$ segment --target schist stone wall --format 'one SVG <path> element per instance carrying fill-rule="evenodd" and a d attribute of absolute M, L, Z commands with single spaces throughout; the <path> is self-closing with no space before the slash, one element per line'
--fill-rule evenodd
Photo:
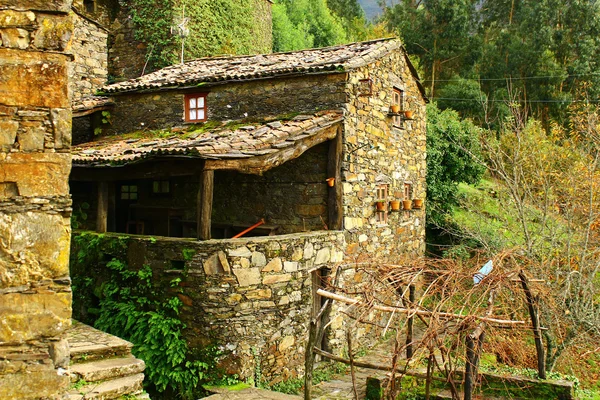
<path fill-rule="evenodd" d="M 425 248 L 425 209 L 387 213 L 387 222 L 378 220 L 375 202 L 378 198 L 377 189 L 380 185 L 388 185 L 388 196 L 385 200 L 404 200 L 404 183 L 411 184 L 409 199 L 426 197 L 426 128 L 425 101 L 420 93 L 403 54 L 398 51 L 351 72 L 346 87 L 349 98 L 344 127 L 343 191 L 344 227 L 348 244 L 347 255 L 350 260 L 368 256 L 372 260 L 397 261 L 399 255 L 423 256 Z M 404 109 L 414 111 L 413 120 L 402 119 L 397 126 L 388 114 L 394 87 L 404 92 Z M 363 79 L 372 79 L 371 93 L 366 95 Z"/>
<path fill-rule="evenodd" d="M 309 318 L 313 315 L 314 270 L 335 265 L 343 260 L 344 238 L 342 232 L 320 231 L 277 236 L 203 241 L 157 237 L 153 238 L 133 236 L 127 238 L 127 264 L 134 269 L 148 264 L 152 269 L 156 287 L 169 288 L 172 279 L 181 278 L 179 290 L 171 292 L 170 296 L 178 296 L 184 305 L 179 315 L 187 327 L 184 334 L 192 348 L 199 349 L 216 343 L 225 353 L 218 364 L 227 374 L 238 374 L 241 379 L 253 377 L 256 370 L 260 369 L 262 376 L 270 382 L 301 375 L 304 367 L 304 358 Z M 88 274 L 101 285 L 102 267 L 95 265 L 79 273 Z M 105 234 L 100 238 L 108 243 L 119 238 L 119 234 Z M 74 246 L 85 242 L 77 238 Z M 83 233 L 97 239 L 97 234 Z M 73 254 L 77 254 L 78 249 L 74 247 Z"/>
<path fill-rule="evenodd" d="M 98 23 L 88 18 L 79 12 L 73 13 L 74 29 L 71 52 L 72 52 L 74 59 L 71 65 L 72 71 L 71 88 L 73 101 L 76 101 L 82 97 L 93 95 L 102 86 L 106 83 L 108 75 L 107 43 L 108 31 Z"/>
<path fill-rule="evenodd" d="M 345 87 L 345 74 L 331 74 L 327 75 L 313 75 L 294 78 L 262 80 L 201 87 L 196 93 L 208 93 L 206 101 L 209 121 L 241 120 L 247 118 L 265 119 L 279 117 L 292 113 L 313 113 L 320 110 L 340 109 L 346 100 Z M 184 124 L 184 93 L 180 91 L 167 91 L 155 93 L 114 95 L 116 106 L 111 113 L 113 121 L 120 121 L 107 128 L 106 134 L 126 133 L 143 129 L 163 129 Z"/>
<path fill-rule="evenodd" d="M 0 357 L 0 399 L 61 399 L 70 381 L 66 373 L 69 363 L 69 351 L 64 332 L 71 324 L 71 290 L 68 265 L 70 237 L 70 200 L 68 186 L 70 166 L 71 113 L 68 92 L 68 65 L 71 57 L 67 55 L 74 24 L 69 15 L 71 0 L 5 0 L 0 5 L 0 35 L 2 39 L 0 50 L 0 239 Z"/>

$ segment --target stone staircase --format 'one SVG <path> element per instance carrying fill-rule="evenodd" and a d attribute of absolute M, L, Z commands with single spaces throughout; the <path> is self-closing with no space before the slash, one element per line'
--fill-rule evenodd
<path fill-rule="evenodd" d="M 144 361 L 136 358 L 131 354 L 132 344 L 119 338 L 100 331 L 87 325 L 74 321 L 67 338 L 70 346 L 71 364 L 70 368 L 71 378 L 71 388 L 69 392 L 69 400 L 149 399 L 149 397 L 142 389 L 145 365 Z"/>

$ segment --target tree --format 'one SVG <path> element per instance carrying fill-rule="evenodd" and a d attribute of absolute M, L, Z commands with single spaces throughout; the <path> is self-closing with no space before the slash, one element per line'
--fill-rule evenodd
<path fill-rule="evenodd" d="M 473 28 L 475 5 L 475 0 L 425 0 L 417 2 L 413 0 L 403 0 L 393 7 L 385 9 L 384 17 L 388 24 L 389 29 L 393 31 L 402 38 L 409 53 L 418 55 L 425 72 L 425 76 L 429 83 L 429 96 L 434 97 L 436 90 L 437 80 L 451 78 L 458 70 L 462 74 L 466 73 L 467 65 L 473 65 L 476 57 L 476 50 L 479 47 L 474 45 L 478 37 L 474 35 Z"/>
<path fill-rule="evenodd" d="M 445 219 L 452 206 L 457 204 L 458 182 L 475 183 L 479 181 L 485 169 L 477 158 L 480 154 L 479 138 L 481 129 L 477 127 L 469 120 L 461 120 L 456 112 L 452 110 L 440 111 L 435 103 L 427 105 L 427 197 L 428 201 L 427 214 L 427 224 L 435 226 L 441 226 L 445 224 Z"/>
<path fill-rule="evenodd" d="M 346 33 L 340 18 L 331 12 L 327 6 L 326 0 L 282 0 L 273 7 L 273 19 L 274 51 L 287 51 L 313 47 L 322 47 L 340 44 L 346 41 Z"/>
<path fill-rule="evenodd" d="M 484 142 L 485 153 L 491 173 L 504 185 L 507 194 L 502 206 L 518 221 L 521 252 L 528 258 L 527 269 L 531 275 L 544 279 L 548 290 L 540 301 L 542 321 L 546 329 L 544 333 L 547 351 L 546 367 L 550 372 L 564 351 L 574 344 L 587 340 L 597 340 L 600 335 L 600 289 L 598 285 L 600 270 L 600 211 L 600 172 L 598 168 L 600 159 L 600 131 L 598 107 L 583 103 L 576 103 L 570 110 L 572 124 L 568 130 L 555 125 L 548 135 L 540 122 L 524 117 L 523 107 L 515 104 L 512 108 L 512 118 L 508 119 L 501 136 L 489 135 Z M 492 251 L 503 251 L 497 247 Z"/>

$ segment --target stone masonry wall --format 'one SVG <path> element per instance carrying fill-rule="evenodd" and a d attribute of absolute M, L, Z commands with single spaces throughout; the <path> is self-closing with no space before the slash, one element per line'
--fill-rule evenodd
<path fill-rule="evenodd" d="M 329 75 L 313 75 L 284 79 L 261 80 L 212 86 L 204 86 L 198 89 L 198 93 L 207 93 L 208 120 L 223 121 L 227 120 L 254 119 L 266 119 L 293 113 L 313 113 L 319 110 L 340 109 L 346 100 L 344 89 L 346 74 L 331 74 Z M 142 129 L 163 129 L 184 124 L 184 93 L 180 91 L 167 91 L 158 93 L 136 94 L 126 94 L 114 96 L 116 105 L 112 113 L 113 121 L 119 121 L 107 129 L 108 134 L 126 133 Z"/>
<path fill-rule="evenodd" d="M 71 83 L 72 99 L 76 101 L 82 97 L 92 95 L 102 86 L 106 83 L 108 75 L 107 43 L 108 31 L 97 23 L 75 12 L 73 16 L 74 22 L 74 31 L 71 51 L 74 57 L 73 63 L 71 65 L 72 71 L 70 75 L 73 77 Z"/>
<path fill-rule="evenodd" d="M 118 80 L 131 79 L 141 76 L 145 66 L 147 45 L 136 40 L 135 37 L 135 26 L 129 9 L 126 5 L 119 8 L 115 19 L 111 22 L 110 29 L 108 57 L 109 61 L 108 69 L 110 76 Z"/>
<path fill-rule="evenodd" d="M 326 170 L 327 166 L 328 143 L 323 143 L 307 151 L 299 157 L 268 171 L 261 176 L 245 174 L 231 171 L 215 171 L 212 221 L 252 224 L 264 218 L 267 224 L 280 226 L 278 233 L 289 233 L 324 229 L 328 222 Z"/>
<path fill-rule="evenodd" d="M 70 200 L 68 188 L 68 177 L 70 170 L 71 107 L 68 88 L 68 65 L 70 58 L 67 53 L 74 25 L 69 14 L 71 0 L 4 0 L 0 6 L 0 193 L 0 399 L 61 399 L 70 381 L 66 373 L 69 365 L 69 352 L 65 332 L 71 322 L 71 290 L 68 266 L 70 235 Z"/>
<path fill-rule="evenodd" d="M 377 186 L 381 184 L 389 184 L 388 200 L 404 200 L 404 183 L 412 184 L 411 198 L 425 199 L 426 187 L 426 137 L 425 102 L 407 65 L 403 54 L 398 51 L 350 73 L 346 89 L 350 99 L 346 106 L 347 114 L 344 127 L 343 191 L 344 225 L 348 244 L 347 255 L 349 259 L 360 259 L 397 261 L 406 256 L 423 256 L 425 248 L 425 209 L 395 212 L 389 212 L 387 223 L 378 222 L 376 214 Z M 394 87 L 405 92 L 404 108 L 414 112 L 413 120 L 402 120 L 398 126 L 394 126 L 392 118 L 388 114 Z M 359 81 L 369 78 L 373 81 L 371 96 L 360 95 Z"/>
<path fill-rule="evenodd" d="M 128 264 L 133 267 L 151 266 L 158 287 L 170 287 L 169 282 L 176 278 L 181 278 L 179 297 L 184 305 L 180 313 L 181 319 L 187 326 L 185 335 L 192 348 L 199 349 L 216 343 L 225 353 L 218 364 L 229 374 L 238 374 L 241 379 L 256 378 L 255 372 L 260 369 L 262 378 L 274 382 L 299 375 L 303 372 L 308 323 L 313 307 L 313 270 L 341 262 L 343 258 L 344 238 L 342 232 L 320 231 L 277 236 L 204 241 L 158 237 L 154 238 L 135 236 L 128 237 Z M 104 240 L 115 238 L 120 234 L 104 234 Z M 92 273 L 93 266 L 84 272 Z"/>

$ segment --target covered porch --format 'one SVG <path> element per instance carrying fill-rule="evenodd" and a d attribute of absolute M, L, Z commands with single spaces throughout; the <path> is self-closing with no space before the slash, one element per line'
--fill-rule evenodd
<path fill-rule="evenodd" d="M 308 116 L 298 116 L 288 121 L 274 121 L 261 125 L 236 126 L 224 125 L 209 131 L 200 128 L 179 132 L 141 133 L 106 138 L 74 147 L 71 189 L 77 227 L 104 232 L 117 232 L 146 235 L 195 238 L 205 240 L 213 238 L 231 238 L 245 231 L 244 236 L 263 236 L 328 229 L 342 229 L 341 201 L 342 112 L 330 111 Z M 330 187 L 327 178 L 334 178 L 335 183 Z"/>

